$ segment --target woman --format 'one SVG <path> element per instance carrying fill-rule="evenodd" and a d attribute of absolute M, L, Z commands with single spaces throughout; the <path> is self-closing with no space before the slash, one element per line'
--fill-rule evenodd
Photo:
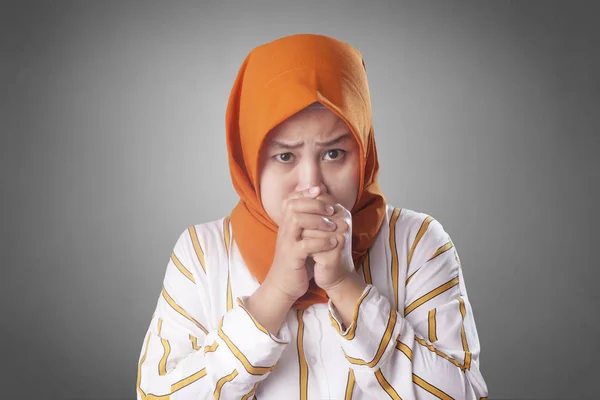
<path fill-rule="evenodd" d="M 426 214 L 387 205 L 377 183 L 378 162 L 371 120 L 371 108 L 364 63 L 359 52 L 347 44 L 322 35 L 302 34 L 281 38 L 253 49 L 242 63 L 230 96 L 227 112 L 227 142 L 231 175 L 240 200 L 230 216 L 214 222 L 190 226 L 179 237 L 169 261 L 161 294 L 141 350 L 137 382 L 138 399 L 166 398 L 177 399 L 354 399 L 403 398 L 481 399 L 487 397 L 487 387 L 479 369 L 479 342 L 471 308 L 464 285 L 458 255 L 448 234 L 439 222 Z"/>

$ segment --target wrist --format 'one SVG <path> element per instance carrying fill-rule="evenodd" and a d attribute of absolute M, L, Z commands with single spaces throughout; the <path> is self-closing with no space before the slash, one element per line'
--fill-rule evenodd
<path fill-rule="evenodd" d="M 246 304 L 249 313 L 270 333 L 276 336 L 285 320 L 287 314 L 293 303 L 285 297 L 274 287 L 263 282 L 252 295 L 248 297 Z"/>
<path fill-rule="evenodd" d="M 274 283 L 267 277 L 265 280 L 257 290 L 258 291 L 262 292 L 263 299 L 273 304 L 277 304 L 281 307 L 290 309 L 297 299 L 291 296 L 282 290 Z"/>
<path fill-rule="evenodd" d="M 345 308 L 349 308 L 353 310 L 354 306 L 364 291 L 367 285 L 356 272 L 351 272 L 350 274 L 334 286 L 326 290 L 328 296 L 336 308 L 340 311 Z"/>

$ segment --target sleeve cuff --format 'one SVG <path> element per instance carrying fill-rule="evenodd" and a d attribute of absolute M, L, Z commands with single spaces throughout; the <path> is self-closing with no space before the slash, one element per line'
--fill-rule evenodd
<path fill-rule="evenodd" d="M 339 314 L 335 306 L 331 300 L 328 301 L 329 315 L 333 326 L 340 335 L 345 339 L 350 340 L 354 338 L 355 334 L 356 327 L 358 323 L 358 316 L 361 311 L 361 307 L 364 302 L 364 300 L 368 295 L 373 287 L 372 285 L 367 285 L 363 291 L 355 306 L 353 315 L 353 319 L 350 325 L 343 330 L 343 318 Z"/>
<path fill-rule="evenodd" d="M 342 330 L 341 318 L 330 300 L 329 305 L 330 318 L 334 327 L 340 334 L 341 346 L 347 360 L 352 368 L 363 369 L 376 369 L 381 367 L 394 347 L 396 340 L 400 335 L 404 324 L 404 320 L 391 305 L 387 298 L 381 295 L 375 286 L 367 285 L 364 292 L 357 302 L 352 322 L 350 326 Z"/>
<path fill-rule="evenodd" d="M 271 334 L 250 314 L 245 305 L 246 297 L 236 298 L 237 304 L 221 321 L 217 334 L 250 375 L 263 375 L 271 371 L 281 356 L 286 346 L 291 340 L 291 332 L 286 321 L 282 326 L 277 336 Z"/>
<path fill-rule="evenodd" d="M 236 301 L 239 307 L 244 310 L 248 317 L 252 322 L 256 328 L 272 339 L 276 343 L 285 345 L 291 342 L 291 333 L 289 329 L 287 321 L 284 322 L 277 335 L 271 334 L 264 326 L 259 323 L 249 311 L 246 307 L 246 302 L 249 296 L 237 297 Z"/>

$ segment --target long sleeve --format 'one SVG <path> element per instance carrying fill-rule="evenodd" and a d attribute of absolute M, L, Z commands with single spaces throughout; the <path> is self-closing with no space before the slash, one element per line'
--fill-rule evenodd
<path fill-rule="evenodd" d="M 487 398 L 487 386 L 479 370 L 479 341 L 472 310 L 465 287 L 459 258 L 452 241 L 439 222 L 427 216 L 413 242 L 420 244 L 412 246 L 409 253 L 407 280 L 398 284 L 406 285 L 404 302 L 397 307 L 374 286 L 369 283 L 356 305 L 352 324 L 342 331 L 341 319 L 330 301 L 329 308 L 331 322 L 339 333 L 341 344 L 349 369 L 349 391 L 355 383 L 361 392 L 373 398 L 412 399 L 461 399 L 478 400 Z"/>
<path fill-rule="evenodd" d="M 138 364 L 137 381 L 137 400 L 166 399 L 176 400 L 191 399 L 251 399 L 258 384 L 269 375 L 292 336 L 286 323 L 282 328 L 278 337 L 272 335 L 249 314 L 245 307 L 246 297 L 237 298 L 232 308 L 216 323 L 211 323 L 210 297 L 207 288 L 207 268 L 204 251 L 194 228 L 190 227 L 180 235 L 167 266 L 161 293 L 144 340 Z"/>

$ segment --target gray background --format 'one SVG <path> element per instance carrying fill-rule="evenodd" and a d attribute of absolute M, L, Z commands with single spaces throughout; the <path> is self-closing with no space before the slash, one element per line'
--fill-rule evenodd
<path fill-rule="evenodd" d="M 482 345 L 481 368 L 490 390 L 490 398 L 564 399 L 595 398 L 600 390 L 598 292 L 597 274 L 599 180 L 600 29 L 592 3 L 537 1 L 484 2 L 306 1 L 245 2 L 14 2 L 0 11 L 0 139 L 2 290 L 0 388 L 2 398 L 131 399 L 135 396 L 136 367 L 143 337 L 158 297 L 165 268 L 176 238 L 189 225 L 226 216 L 236 202 L 227 167 L 224 127 L 226 101 L 239 66 L 250 48 L 287 34 L 307 32 L 329 34 L 357 46 L 366 59 L 381 166 L 381 184 L 390 204 L 430 213 L 447 228 L 459 251 Z"/>

